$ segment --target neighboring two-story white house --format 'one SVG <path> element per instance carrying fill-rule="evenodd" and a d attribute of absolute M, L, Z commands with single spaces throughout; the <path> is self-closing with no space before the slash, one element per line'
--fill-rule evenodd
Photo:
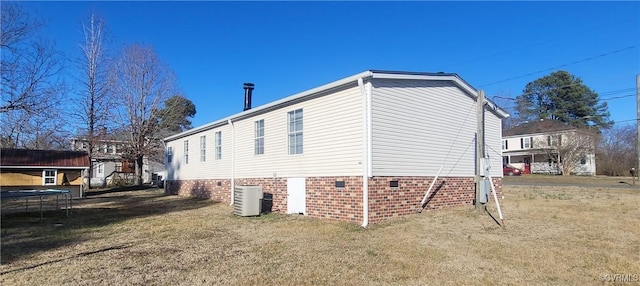
<path fill-rule="evenodd" d="M 456 74 L 382 71 L 367 71 L 254 108 L 246 104 L 251 102 L 251 84 L 245 84 L 245 111 L 165 138 L 167 175 L 165 186 L 167 193 L 203 197 L 232 204 L 234 185 L 257 185 L 263 188 L 266 198 L 272 201 L 272 212 L 301 213 L 312 217 L 336 219 L 366 224 L 387 218 L 417 213 L 422 209 L 422 199 L 435 176 L 439 178 L 426 205 L 427 209 L 471 204 L 474 200 L 476 167 L 475 152 L 477 91 Z M 502 119 L 509 115 L 490 102 L 485 105 L 485 143 L 497 151 L 500 147 Z M 501 170 L 501 156 L 490 158 L 493 170 Z M 499 190 L 502 174 L 493 179 Z"/>
<path fill-rule="evenodd" d="M 132 182 L 135 170 L 135 162 L 130 159 L 123 158 L 126 141 L 116 140 L 100 140 L 94 148 L 95 151 L 91 159 L 92 178 L 90 178 L 91 186 L 101 187 L 122 182 L 122 183 Z M 143 160 L 143 183 L 152 183 L 153 174 L 165 177 L 164 164 L 150 160 L 146 156 Z M 71 138 L 71 150 L 88 152 L 88 143 L 87 139 Z"/>
<path fill-rule="evenodd" d="M 522 170 L 524 174 L 561 174 L 567 171 L 571 174 L 582 175 L 595 175 L 596 171 L 594 140 L 593 136 L 574 127 L 555 120 L 540 120 L 525 123 L 503 131 L 502 143 L 503 165 L 511 165 Z"/>

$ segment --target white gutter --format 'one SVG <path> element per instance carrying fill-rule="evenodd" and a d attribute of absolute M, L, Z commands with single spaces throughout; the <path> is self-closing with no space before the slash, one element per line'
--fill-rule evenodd
<path fill-rule="evenodd" d="M 234 204 L 235 182 L 235 127 L 231 119 L 226 120 L 231 127 L 232 132 L 231 153 L 231 190 L 230 205 L 233 206 Z"/>
<path fill-rule="evenodd" d="M 363 188 L 363 221 L 361 226 L 366 228 L 369 223 L 369 207 L 368 200 L 369 186 L 368 182 L 369 174 L 369 126 L 370 128 L 369 119 L 369 106 L 370 101 L 363 82 L 363 77 L 357 79 L 358 85 L 360 89 L 362 95 L 363 101 L 363 160 L 362 164 L 363 170 L 362 178 Z"/>

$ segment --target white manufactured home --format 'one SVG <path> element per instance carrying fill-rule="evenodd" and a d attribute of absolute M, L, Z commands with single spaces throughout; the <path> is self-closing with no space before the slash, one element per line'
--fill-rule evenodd
<path fill-rule="evenodd" d="M 250 107 L 252 85 L 245 85 L 245 110 L 229 117 L 165 138 L 167 176 L 165 186 L 167 193 L 205 197 L 232 204 L 234 186 L 257 185 L 262 187 L 270 204 L 271 211 L 356 222 L 366 225 L 387 218 L 416 213 L 423 208 L 421 201 L 435 176 L 440 175 L 425 206 L 429 209 L 472 203 L 474 198 L 476 165 L 475 151 L 477 91 L 454 73 L 391 72 L 370 70 L 254 108 Z M 501 150 L 501 120 L 509 115 L 489 101 L 485 114 L 485 140 L 488 150 Z M 500 187 L 502 158 L 500 153 L 490 157 L 491 170 L 495 170 L 494 184 Z"/>

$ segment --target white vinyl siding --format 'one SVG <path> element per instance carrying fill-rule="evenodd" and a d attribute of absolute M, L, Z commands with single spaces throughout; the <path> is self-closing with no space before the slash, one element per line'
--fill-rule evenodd
<path fill-rule="evenodd" d="M 215 159 L 217 160 L 221 160 L 222 158 L 222 135 L 221 131 L 219 131 L 215 133 Z"/>
<path fill-rule="evenodd" d="M 450 81 L 391 80 L 371 79 L 372 83 L 365 80 L 365 90 L 371 90 L 371 138 L 364 138 L 366 104 L 360 88 L 353 82 L 309 99 L 293 102 L 284 102 L 279 106 L 250 113 L 239 119 L 233 119 L 232 125 L 222 121 L 211 123 L 207 130 L 168 141 L 167 146 L 174 146 L 175 158 L 183 158 L 177 145 L 183 140 L 196 140 L 200 136 L 215 136 L 216 132 L 228 134 L 221 138 L 226 153 L 221 160 L 212 160 L 187 164 L 176 159 L 167 166 L 168 180 L 202 179 L 230 179 L 233 172 L 235 178 L 281 178 L 327 176 L 361 176 L 366 163 L 364 159 L 365 140 L 370 140 L 372 176 L 434 176 L 443 164 L 442 176 L 475 176 L 475 155 L 476 109 L 475 96 L 470 96 Z M 501 151 L 501 122 L 493 112 L 486 111 L 488 149 L 491 159 L 492 169 L 500 169 L 502 157 L 495 154 Z M 303 110 L 303 154 L 290 156 L 290 111 Z M 256 156 L 256 121 L 266 122 L 263 129 L 263 154 Z M 232 172 L 232 160 L 235 167 Z"/>
<path fill-rule="evenodd" d="M 255 125 L 254 129 L 255 131 L 255 135 L 254 144 L 255 142 L 254 153 L 256 155 L 260 155 L 264 154 L 264 120 L 257 120 L 259 121 L 255 121 Z"/>
<path fill-rule="evenodd" d="M 288 139 L 289 155 L 303 154 L 303 109 L 299 109 L 292 111 L 288 112 Z"/>
<path fill-rule="evenodd" d="M 359 88 L 354 84 L 348 88 L 336 91 L 331 94 L 291 105 L 249 118 L 234 122 L 235 128 L 235 154 L 236 178 L 271 178 L 275 175 L 279 177 L 340 176 L 351 176 L 362 175 L 363 141 L 363 113 L 362 98 Z M 304 154 L 291 156 L 288 149 L 288 112 L 301 108 L 304 110 Z M 264 119 L 265 123 L 264 132 L 264 147 L 266 151 L 263 155 L 255 156 L 254 131 L 254 124 L 257 119 Z"/>
<path fill-rule="evenodd" d="M 201 162 L 205 162 L 206 160 L 206 136 L 200 136 L 200 160 Z"/>
<path fill-rule="evenodd" d="M 184 151 L 181 145 L 184 140 L 195 142 L 199 141 L 201 136 L 206 136 L 206 138 L 214 138 L 216 132 L 221 131 L 227 134 L 231 134 L 229 125 L 223 125 L 223 126 L 181 138 L 177 140 L 167 142 L 167 148 L 173 148 L 173 160 L 165 165 L 167 173 L 167 180 L 203 179 L 227 179 L 231 178 L 231 160 L 230 156 L 225 156 L 219 160 L 212 160 L 210 159 L 205 161 L 193 160 L 187 164 L 184 163 Z M 231 146 L 231 136 L 222 136 L 222 146 Z M 213 143 L 213 141 L 208 141 Z"/>
<path fill-rule="evenodd" d="M 453 83 L 446 81 L 377 80 L 373 82 L 372 101 L 372 160 L 373 176 L 435 176 L 442 165 L 441 176 L 475 176 L 475 157 L 476 109 L 475 98 L 464 92 Z M 492 125 L 487 132 L 496 132 L 495 136 L 484 137 L 491 148 L 500 151 L 500 122 L 496 115 L 487 111 L 486 116 L 488 124 Z M 493 154 L 491 159 L 493 168 L 493 156 L 497 162 L 496 169 L 501 166 L 501 156 Z M 490 118 L 496 116 L 496 121 Z"/>

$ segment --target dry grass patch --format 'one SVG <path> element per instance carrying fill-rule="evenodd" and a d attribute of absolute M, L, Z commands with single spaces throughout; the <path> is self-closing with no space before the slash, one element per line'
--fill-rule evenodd
<path fill-rule="evenodd" d="M 505 176 L 504 179 L 505 184 L 517 184 L 521 185 L 528 184 L 538 185 L 538 184 L 558 186 L 567 185 L 591 187 L 612 187 L 635 188 L 636 190 L 640 190 L 640 183 L 637 179 L 635 180 L 631 177 L 621 177 L 599 176 L 576 176 L 572 175 L 570 176 L 552 175 L 530 174 L 517 176 Z"/>
<path fill-rule="evenodd" d="M 4 217 L 2 221 L 2 260 L 0 281 L 1 285 L 92 285 L 96 284 L 157 285 L 296 285 L 381 285 L 540 284 L 595 284 L 606 274 L 640 274 L 640 228 L 638 224 L 640 193 L 634 190 L 613 188 L 555 187 L 529 187 L 505 186 L 503 203 L 506 227 L 500 227 L 485 213 L 479 213 L 468 207 L 422 213 L 373 225 L 368 230 L 352 224 L 294 216 L 271 214 L 250 218 L 234 216 L 229 206 L 205 200 L 162 195 L 160 190 L 105 194 L 82 201 L 82 205 L 75 206 L 73 216 L 67 219 L 54 213 L 41 224 L 34 214 Z M 494 216 L 498 216 L 494 205 L 489 205 L 488 210 Z M 60 228 L 52 225 L 56 222 L 65 223 Z"/>

